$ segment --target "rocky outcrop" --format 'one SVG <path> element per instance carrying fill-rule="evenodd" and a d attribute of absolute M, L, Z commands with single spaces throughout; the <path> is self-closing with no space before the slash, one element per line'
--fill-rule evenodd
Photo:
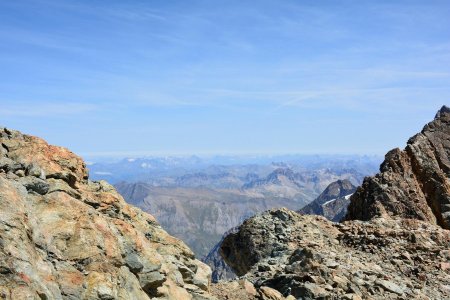
<path fill-rule="evenodd" d="M 275 209 L 246 220 L 235 233 L 228 235 L 222 242 L 221 253 L 225 261 L 238 275 L 252 283 L 259 297 L 263 295 L 262 290 L 269 288 L 280 293 L 268 299 L 296 298 L 303 299 L 450 299 L 450 250 L 449 211 L 450 187 L 448 179 L 450 168 L 450 109 L 444 106 L 437 114 L 435 120 L 424 127 L 423 131 L 410 139 L 404 151 L 396 149 L 388 153 L 379 174 L 366 178 L 363 184 L 353 195 L 344 222 L 334 223 L 320 216 L 302 215 L 287 209 Z M 242 285 L 228 283 L 227 288 L 241 294 L 245 289 Z M 219 296 L 220 291 L 213 290 Z"/>
<path fill-rule="evenodd" d="M 379 174 L 365 179 L 362 185 L 351 198 L 351 203 L 348 208 L 346 220 L 369 220 L 375 217 L 397 216 L 422 220 L 450 229 L 450 162 L 449 158 L 450 152 L 450 108 L 445 106 L 440 109 L 433 121 L 426 125 L 421 132 L 410 139 L 407 144 L 405 150 L 395 149 L 389 152 L 381 166 Z"/>
<path fill-rule="evenodd" d="M 270 211 L 252 218 L 243 223 L 237 232 L 226 237 L 222 244 L 222 254 L 225 260 L 239 275 L 253 283 L 258 292 L 265 286 L 277 291 L 284 297 L 293 297 L 297 299 L 428 299 L 448 299 L 450 295 L 450 232 L 432 224 L 418 220 L 394 218 L 375 218 L 370 222 L 353 221 L 341 223 L 333 223 L 320 216 L 301 215 L 286 209 Z"/>
<path fill-rule="evenodd" d="M 302 214 L 308 214 L 321 215 L 332 221 L 338 222 L 345 215 L 347 206 L 350 202 L 349 197 L 357 188 L 348 180 L 344 179 L 333 182 L 326 188 L 318 198 L 299 211 Z M 218 244 L 212 248 L 210 252 L 203 261 L 211 267 L 212 271 L 212 278 L 213 282 L 218 282 L 221 280 L 227 280 L 234 279 L 236 276 L 231 267 L 227 265 L 220 254 L 220 248 L 224 238 L 229 235 L 236 232 L 238 228 L 235 227 L 225 233 L 224 236 Z"/>
<path fill-rule="evenodd" d="M 156 222 L 152 216 L 127 204 L 112 186 L 103 181 L 95 182 L 89 181 L 86 167 L 83 161 L 67 149 L 48 145 L 44 140 L 0 127 L 0 298 L 5 299 L 205 299 L 214 299 L 208 292 L 210 279 L 210 268 L 194 258 L 192 251 L 182 242 L 166 233 Z"/>
<path fill-rule="evenodd" d="M 347 211 L 347 207 L 350 202 L 350 196 L 355 192 L 356 188 L 349 180 L 339 180 L 332 183 L 312 202 L 301 209 L 298 213 L 304 214 L 321 215 L 332 221 L 337 222 L 341 220 L 345 216 Z"/>

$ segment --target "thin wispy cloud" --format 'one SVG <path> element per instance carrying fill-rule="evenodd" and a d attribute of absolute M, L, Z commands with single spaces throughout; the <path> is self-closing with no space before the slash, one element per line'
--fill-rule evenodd
<path fill-rule="evenodd" d="M 407 4 L 389 1 L 311 2 L 265 0 L 256 2 L 162 1 L 86 1 L 29 0 L 0 2 L 0 116 L 5 124 L 32 133 L 37 128 L 50 135 L 55 142 L 86 152 L 115 152 L 126 153 L 141 149 L 150 152 L 213 152 L 218 150 L 265 152 L 282 149 L 314 152 L 328 146 L 324 141 L 340 134 L 347 144 L 346 149 L 364 150 L 390 148 L 394 140 L 405 140 L 403 134 L 417 131 L 416 126 L 428 120 L 435 110 L 450 99 L 450 20 L 450 4 L 443 1 L 412 1 Z M 367 131 L 373 136 L 373 141 L 360 141 Z M 386 130 L 392 131 L 392 141 L 381 137 Z M 123 140 L 119 145 L 115 139 L 119 134 Z M 396 121 L 397 131 L 389 122 Z"/>
<path fill-rule="evenodd" d="M 93 104 L 79 103 L 51 103 L 33 102 L 25 102 L 13 104 L 3 104 L 0 108 L 0 117 L 65 117 L 73 115 L 86 114 L 84 113 L 95 111 L 97 108 L 97 106 Z M 4 99 L 0 102 L 6 102 Z"/>

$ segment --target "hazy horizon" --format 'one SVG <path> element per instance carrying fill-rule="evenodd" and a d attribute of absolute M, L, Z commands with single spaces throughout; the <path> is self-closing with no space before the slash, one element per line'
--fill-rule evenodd
<path fill-rule="evenodd" d="M 41 137 L 53 144 L 64 146 L 81 155 L 119 154 L 125 157 L 138 153 L 166 155 L 186 154 L 301 153 L 311 154 L 336 153 L 383 155 L 394 147 L 403 148 L 408 138 L 421 130 L 424 124 L 432 120 L 436 111 L 450 100 L 450 2 L 446 1 L 300 1 L 172 1 L 86 1 L 27 0 L 0 2 L 0 125 Z"/>
<path fill-rule="evenodd" d="M 209 161 L 213 164 L 221 164 L 214 161 L 226 161 L 230 162 L 235 158 L 236 163 L 241 165 L 246 164 L 251 164 L 257 161 L 261 161 L 263 164 L 272 162 L 275 163 L 281 162 L 280 163 L 298 160 L 301 159 L 320 159 L 341 160 L 361 158 L 362 159 L 379 159 L 381 164 L 384 155 L 372 154 L 333 153 L 237 153 L 233 154 L 227 153 L 191 154 L 160 154 L 136 153 L 133 155 L 128 155 L 125 153 L 106 153 L 94 154 L 76 153 L 85 159 L 85 160 L 88 165 L 95 163 L 111 163 L 129 160 L 131 163 L 138 159 L 142 160 L 161 159 L 192 159 L 196 158 L 200 160 Z"/>

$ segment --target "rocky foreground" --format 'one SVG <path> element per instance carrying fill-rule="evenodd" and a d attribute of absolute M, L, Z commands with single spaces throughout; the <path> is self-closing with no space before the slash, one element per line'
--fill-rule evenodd
<path fill-rule="evenodd" d="M 355 192 L 356 188 L 350 181 L 345 179 L 333 182 L 313 201 L 298 211 L 300 214 L 315 215 L 320 215 L 332 221 L 339 221 L 344 217 L 347 211 L 347 207 L 350 202 L 349 197 Z M 218 244 L 214 247 L 203 261 L 211 267 L 212 271 L 212 281 L 215 283 L 226 280 L 234 279 L 236 276 L 231 267 L 226 264 L 220 253 L 220 248 L 224 238 L 229 235 L 238 231 L 238 227 L 235 227 L 224 234 L 224 236 Z"/>
<path fill-rule="evenodd" d="M 439 227 L 422 221 L 407 219 L 376 218 L 370 222 L 355 221 L 342 223 L 332 223 L 323 217 L 302 215 L 286 209 L 270 211 L 245 221 L 238 233 L 229 235 L 222 244 L 222 253 L 227 263 L 243 278 L 253 283 L 256 288 L 267 287 L 278 291 L 278 297 L 268 299 L 282 299 L 288 296 L 303 299 L 430 299 L 450 299 L 450 232 Z M 224 290 L 233 289 L 233 283 L 224 284 Z M 228 297 L 218 292 L 225 299 L 241 299 Z"/>
<path fill-rule="evenodd" d="M 396 149 L 389 152 L 377 175 L 367 178 L 350 199 L 350 204 L 343 223 L 333 223 L 323 217 L 302 215 L 286 209 L 270 211 L 247 220 L 239 227 L 238 231 L 227 236 L 221 244 L 221 253 L 224 259 L 242 279 L 238 282 L 222 283 L 214 287 L 214 292 L 222 299 L 450 299 L 450 233 L 449 229 L 450 215 L 450 108 L 444 106 L 437 114 L 434 120 L 425 126 L 422 132 L 410 139 L 405 150 Z"/>
<path fill-rule="evenodd" d="M 107 182 L 89 182 L 86 166 L 81 159 L 66 149 L 49 145 L 43 140 L 0 127 L 0 298 L 13 300 L 30 299 L 215 299 L 208 293 L 211 272 L 208 266 L 195 259 L 193 253 L 183 242 L 170 236 L 160 227 L 152 216 L 126 204 L 122 197 Z"/>

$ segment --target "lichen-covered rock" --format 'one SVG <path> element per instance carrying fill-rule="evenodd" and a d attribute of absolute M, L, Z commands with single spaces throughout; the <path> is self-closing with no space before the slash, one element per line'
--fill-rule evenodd
<path fill-rule="evenodd" d="M 66 149 L 49 145 L 44 140 L 0 127 L 0 298 L 5 299 L 166 299 L 214 299 L 208 292 L 211 272 L 207 266 L 194 258 L 192 251 L 181 241 L 169 235 L 158 225 L 153 217 L 127 204 L 114 188 L 105 182 L 92 182 L 88 180 L 88 172 L 82 159 Z M 184 278 L 180 270 L 192 272 L 191 279 Z"/>
<path fill-rule="evenodd" d="M 350 199 L 346 220 L 369 220 L 375 217 L 397 216 L 422 220 L 439 225 L 444 228 L 450 229 L 450 138 L 450 108 L 444 106 L 437 114 L 434 120 L 425 126 L 422 131 L 409 140 L 405 150 L 395 149 L 388 153 L 380 169 L 380 173 L 375 176 L 366 178 L 363 184 Z"/>

